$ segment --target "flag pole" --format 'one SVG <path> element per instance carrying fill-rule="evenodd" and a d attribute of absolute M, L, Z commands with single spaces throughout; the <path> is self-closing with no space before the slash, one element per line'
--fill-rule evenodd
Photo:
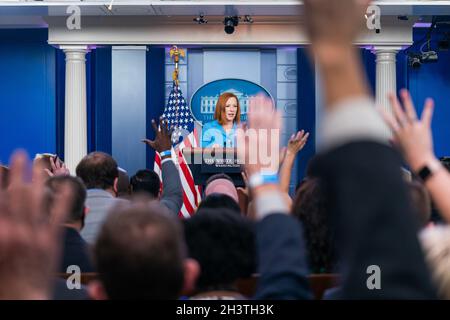
<path fill-rule="evenodd" d="M 173 81 L 174 83 L 175 93 L 178 94 L 179 82 L 179 65 L 180 57 L 183 58 L 185 57 L 185 52 L 183 49 L 179 49 L 178 46 L 175 45 L 174 44 L 170 50 L 170 56 L 175 65 L 174 71 L 172 75 Z M 181 133 L 181 129 L 179 126 L 179 99 L 175 99 L 175 124 L 174 129 L 175 137 L 179 137 L 178 132 L 179 130 Z"/>

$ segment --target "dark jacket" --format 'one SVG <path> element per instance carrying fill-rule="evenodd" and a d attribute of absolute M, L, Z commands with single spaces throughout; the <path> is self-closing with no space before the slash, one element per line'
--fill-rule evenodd
<path fill-rule="evenodd" d="M 342 285 L 341 298 L 348 299 L 432 299 L 436 298 L 436 292 L 431 280 L 417 236 L 418 224 L 400 169 L 402 162 L 398 153 L 388 146 L 377 142 L 361 141 L 345 144 L 319 157 L 312 168 L 312 173 L 323 180 L 330 206 L 329 210 L 335 230 L 339 259 L 341 263 Z M 367 281 L 373 272 L 368 272 L 368 267 L 374 265 L 380 268 L 381 289 L 368 290 Z"/>
<path fill-rule="evenodd" d="M 63 244 L 63 249 L 60 270 L 61 273 L 66 273 L 68 266 L 72 265 L 76 265 L 80 267 L 82 273 L 95 272 L 89 253 L 88 244 L 82 238 L 78 231 L 72 228 L 68 227 L 64 227 Z"/>
<path fill-rule="evenodd" d="M 287 214 L 272 214 L 257 223 L 257 243 L 259 259 L 259 268 L 260 278 L 254 299 L 309 299 L 312 297 L 310 291 L 307 277 L 308 273 L 305 248 L 302 229 L 298 221 L 294 218 Z"/>

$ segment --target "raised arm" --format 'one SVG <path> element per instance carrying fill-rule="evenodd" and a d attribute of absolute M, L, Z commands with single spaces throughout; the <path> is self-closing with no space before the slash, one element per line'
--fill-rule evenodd
<path fill-rule="evenodd" d="M 394 94 L 390 95 L 390 100 L 394 110 L 394 115 L 384 114 L 385 120 L 390 126 L 394 136 L 394 143 L 399 147 L 412 170 L 416 175 L 421 176 L 437 207 L 443 218 L 450 222 L 450 174 L 441 164 L 434 154 L 431 126 L 434 103 L 432 99 L 428 99 L 425 104 L 421 118 L 418 119 L 413 102 L 409 93 L 407 90 L 401 90 L 401 96 L 402 105 Z"/>
<path fill-rule="evenodd" d="M 183 201 L 182 196 L 183 198 L 182 187 L 179 172 L 172 160 L 171 150 L 172 146 L 171 137 L 172 131 L 168 125 L 167 120 L 161 120 L 159 130 L 155 121 L 152 119 L 152 126 L 155 132 L 155 140 L 144 139 L 143 142 L 144 142 L 156 151 L 161 154 L 162 173 L 163 185 L 163 192 L 160 201 L 177 216 L 181 208 Z"/>
<path fill-rule="evenodd" d="M 259 270 L 260 276 L 255 299 L 307 299 L 311 297 L 308 285 L 307 276 L 308 272 L 301 225 L 294 218 L 289 215 L 289 209 L 279 185 L 277 176 L 279 148 L 278 144 L 271 144 L 270 139 L 272 135 L 279 135 L 281 123 L 280 113 L 274 112 L 271 100 L 261 97 L 251 101 L 248 128 L 246 132 L 238 128 L 238 153 L 241 160 L 245 162 L 246 171 L 249 176 L 249 185 L 255 206 L 255 218 L 257 222 L 257 246 L 259 261 Z M 269 157 L 273 163 L 262 165 L 259 161 L 259 157 L 253 157 L 259 154 L 261 148 L 270 152 Z"/>
<path fill-rule="evenodd" d="M 45 178 L 42 174 L 43 166 L 39 164 L 33 168 L 32 178 L 30 183 L 27 169 L 30 165 L 28 158 L 23 152 L 16 152 L 11 161 L 10 181 L 8 190 L 4 190 L 0 185 L 0 251 L 2 255 L 2 263 L 0 263 L 0 281 L 2 285 L 0 289 L 0 299 L 50 299 L 52 295 L 51 291 L 53 278 L 56 272 L 61 248 L 61 225 L 70 206 L 73 196 L 69 188 L 64 187 L 58 195 L 53 196 L 51 210 L 48 205 L 49 196 L 45 187 Z M 2 183 L 1 170 L 0 172 L 0 184 Z"/>
<path fill-rule="evenodd" d="M 280 187 L 282 191 L 288 194 L 289 192 L 289 188 L 291 177 L 292 169 L 294 165 L 297 154 L 302 150 L 306 143 L 310 133 L 305 133 L 303 129 L 296 134 L 293 134 L 289 140 L 285 155 L 281 165 L 280 172 L 279 171 L 280 179 Z"/>
<path fill-rule="evenodd" d="M 305 7 L 306 29 L 312 44 L 311 48 L 317 60 L 323 81 L 326 104 L 321 132 L 322 154 L 319 158 L 313 171 L 325 182 L 332 220 L 335 229 L 342 274 L 342 298 L 364 299 L 369 298 L 400 299 L 435 298 L 435 293 L 417 237 L 417 225 L 400 169 L 402 159 L 389 147 L 385 137 L 387 127 L 375 109 L 373 98 L 369 96 L 366 79 L 362 70 L 362 63 L 356 48 L 352 45 L 359 31 L 363 30 L 364 14 L 369 1 L 353 0 L 330 1 L 326 0 L 304 0 Z M 378 290 L 370 281 L 371 266 L 380 269 L 381 285 Z"/>

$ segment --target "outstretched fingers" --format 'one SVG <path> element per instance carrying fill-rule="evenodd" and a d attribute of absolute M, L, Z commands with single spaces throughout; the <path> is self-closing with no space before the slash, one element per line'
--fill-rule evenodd
<path fill-rule="evenodd" d="M 425 103 L 424 109 L 422 113 L 421 120 L 427 127 L 430 127 L 431 125 L 434 109 L 434 100 L 430 98 L 428 98 Z"/>

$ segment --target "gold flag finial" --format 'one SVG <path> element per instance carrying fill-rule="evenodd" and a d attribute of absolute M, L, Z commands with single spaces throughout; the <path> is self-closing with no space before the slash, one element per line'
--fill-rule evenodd
<path fill-rule="evenodd" d="M 173 73 L 173 80 L 178 86 L 179 78 L 178 80 L 179 70 L 178 66 L 180 59 L 180 57 L 183 58 L 185 57 L 185 52 L 183 49 L 179 49 L 178 46 L 174 45 L 173 45 L 170 50 L 170 58 L 172 59 L 175 64 L 175 69 Z"/>

